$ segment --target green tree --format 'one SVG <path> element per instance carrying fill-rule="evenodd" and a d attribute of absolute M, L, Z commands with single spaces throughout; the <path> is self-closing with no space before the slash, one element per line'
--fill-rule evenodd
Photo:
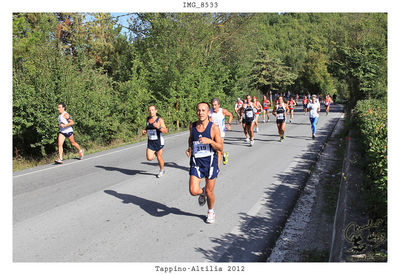
<path fill-rule="evenodd" d="M 264 94 L 271 91 L 281 91 L 288 86 L 292 84 L 297 77 L 298 76 L 291 72 L 289 67 L 284 65 L 281 60 L 275 57 L 271 57 L 266 50 L 260 51 L 260 57 L 254 61 L 254 65 L 251 76 L 252 78 L 252 85 L 256 88 L 260 90 Z"/>

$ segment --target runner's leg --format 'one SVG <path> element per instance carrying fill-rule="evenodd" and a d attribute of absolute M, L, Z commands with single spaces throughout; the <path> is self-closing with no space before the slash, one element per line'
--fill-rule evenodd
<path fill-rule="evenodd" d="M 214 189 L 216 178 L 215 178 L 211 180 L 206 178 L 206 184 L 205 188 L 207 196 L 207 204 L 209 209 L 213 209 L 215 201 Z"/>
<path fill-rule="evenodd" d="M 244 133 L 246 140 L 248 138 L 248 134 L 249 134 L 247 129 L 247 125 L 244 123 L 242 124 Z"/>
<path fill-rule="evenodd" d="M 200 188 L 201 179 L 196 177 L 197 176 L 191 175 L 189 181 L 189 191 L 192 196 L 197 196 L 202 194 L 203 192 L 202 188 Z"/>
<path fill-rule="evenodd" d="M 318 119 L 318 117 L 316 117 L 315 119 L 314 117 L 313 126 L 313 133 L 315 136 L 316 130 Z"/>
<path fill-rule="evenodd" d="M 65 140 L 65 136 L 63 134 L 59 133 L 58 136 L 58 146 L 59 158 L 61 161 L 63 154 L 63 144 Z"/>
<path fill-rule="evenodd" d="M 281 130 L 283 139 L 285 136 L 285 132 L 286 124 L 284 121 L 281 125 Z"/>
<path fill-rule="evenodd" d="M 278 125 L 277 123 L 278 133 L 280 137 L 281 138 L 282 138 L 282 134 L 281 131 L 282 133 L 281 128 L 281 124 L 279 123 Z"/>
<path fill-rule="evenodd" d="M 157 158 L 160 169 L 160 171 L 164 171 L 164 161 L 162 156 L 163 152 L 163 149 L 160 149 L 160 150 L 155 153 L 155 154 Z"/>
<path fill-rule="evenodd" d="M 148 148 L 147 148 L 146 152 L 146 156 L 147 160 L 151 161 L 155 159 L 156 157 L 156 152 Z"/>
<path fill-rule="evenodd" d="M 73 146 L 78 149 L 78 152 L 82 151 L 81 150 L 80 146 L 79 145 L 74 139 L 74 135 L 73 134 L 68 138 L 72 146 Z"/>
<path fill-rule="evenodd" d="M 258 123 L 259 115 L 255 115 L 255 127 L 257 134 L 258 132 Z M 253 129 L 254 131 L 254 126 Z"/>

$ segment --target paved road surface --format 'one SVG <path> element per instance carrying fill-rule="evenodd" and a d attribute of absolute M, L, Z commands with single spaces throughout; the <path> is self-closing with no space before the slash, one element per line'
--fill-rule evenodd
<path fill-rule="evenodd" d="M 158 166 L 156 161 L 148 162 L 145 158 L 146 143 L 140 143 L 86 156 L 84 160 L 69 159 L 62 165 L 47 165 L 13 173 L 13 256 L 15 262 L 86 262 L 90 261 L 147 262 L 261 261 L 265 259 L 298 194 L 299 187 L 306 176 L 311 163 L 338 119 L 342 115 L 340 106 L 333 106 L 329 116 L 321 113 L 316 140 L 312 140 L 308 116 L 304 116 L 300 108 L 296 109 L 295 122 L 287 125 L 286 140 L 280 144 L 275 122 L 260 123 L 260 133 L 256 134 L 254 147 L 248 147 L 243 141 L 244 137 L 240 126 L 235 124 L 225 139 L 225 149 L 230 155 L 228 165 L 223 166 L 215 187 L 216 201 L 216 223 L 211 225 L 205 223 L 207 208 L 198 206 L 197 198 L 190 195 L 188 189 L 188 159 L 184 152 L 187 146 L 188 131 L 167 137 L 164 156 L 166 163 L 166 175 L 157 180 Z"/>

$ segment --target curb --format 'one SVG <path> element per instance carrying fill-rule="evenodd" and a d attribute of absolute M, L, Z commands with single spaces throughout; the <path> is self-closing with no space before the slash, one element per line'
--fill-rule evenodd
<path fill-rule="evenodd" d="M 336 122 L 334 122 L 334 125 L 321 146 L 320 150 L 317 152 L 315 157 L 310 166 L 305 173 L 305 175 L 299 185 L 299 188 L 295 197 L 291 205 L 288 209 L 287 215 L 283 221 L 279 226 L 280 230 L 276 235 L 271 246 L 272 247 L 267 247 L 266 257 L 265 261 L 268 261 L 269 257 L 284 229 L 289 218 L 292 214 L 295 207 L 304 189 L 312 174 L 312 172 L 325 149 L 326 145 L 331 137 L 339 121 L 344 118 L 344 112 L 340 117 L 336 119 Z"/>
<path fill-rule="evenodd" d="M 345 210 L 347 206 L 346 200 L 347 186 L 347 180 L 345 175 L 349 165 L 349 161 L 348 159 L 350 148 L 351 139 L 348 134 L 347 138 L 345 155 L 343 161 L 341 172 L 341 178 L 340 182 L 336 208 L 334 219 L 332 234 L 330 254 L 329 255 L 329 262 L 340 262 L 343 257 L 343 253 L 342 246 L 339 244 L 344 243 L 343 234 L 338 234 L 342 232 L 336 228 L 344 228 L 344 223 L 346 219 L 346 214 Z"/>

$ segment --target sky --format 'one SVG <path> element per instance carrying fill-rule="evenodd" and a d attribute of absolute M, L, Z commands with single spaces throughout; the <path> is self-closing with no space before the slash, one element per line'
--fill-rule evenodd
<path fill-rule="evenodd" d="M 110 13 L 112 17 L 115 17 L 120 16 L 118 19 L 119 24 L 123 26 L 128 27 L 128 21 L 127 21 L 130 16 L 131 15 L 125 16 L 121 16 L 127 14 L 130 12 L 123 12 L 121 13 Z M 121 32 L 123 34 L 127 33 L 127 29 L 122 27 Z"/>

